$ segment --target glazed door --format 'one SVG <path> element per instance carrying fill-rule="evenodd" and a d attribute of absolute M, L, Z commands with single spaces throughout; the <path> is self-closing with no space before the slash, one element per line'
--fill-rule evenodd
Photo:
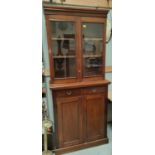
<path fill-rule="evenodd" d="M 78 66 L 77 59 L 77 48 L 78 44 L 77 33 L 77 25 L 76 21 L 77 21 L 76 17 L 69 16 L 65 16 L 56 15 L 52 16 L 47 16 L 48 20 L 47 25 L 48 34 L 47 32 L 48 37 L 49 51 L 50 60 L 51 64 L 51 77 L 53 81 L 59 81 L 59 83 L 63 83 L 67 81 L 74 82 L 78 79 L 77 70 Z"/>
<path fill-rule="evenodd" d="M 86 95 L 85 98 L 86 116 L 86 140 L 89 141 L 95 140 L 103 138 L 107 137 L 106 136 L 106 113 L 105 96 L 102 94 L 94 94 L 92 95 Z"/>
<path fill-rule="evenodd" d="M 83 108 L 82 97 L 78 96 L 74 96 L 76 97 L 66 97 L 58 98 L 57 101 L 58 125 L 58 135 L 59 147 L 71 146 L 74 145 L 82 143 L 83 137 Z"/>
<path fill-rule="evenodd" d="M 98 18 L 94 18 L 82 17 L 81 22 L 82 40 L 82 55 L 83 73 L 83 78 L 100 77 L 104 78 L 104 73 L 105 59 L 104 61 L 105 48 L 104 43 L 105 45 L 105 20 L 103 19 Z"/>

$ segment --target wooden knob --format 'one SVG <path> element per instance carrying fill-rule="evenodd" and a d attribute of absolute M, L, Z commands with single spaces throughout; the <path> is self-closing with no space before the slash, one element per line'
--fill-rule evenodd
<path fill-rule="evenodd" d="M 71 92 L 73 91 L 70 90 L 66 91 L 67 96 L 68 95 L 71 95 L 73 93 Z"/>

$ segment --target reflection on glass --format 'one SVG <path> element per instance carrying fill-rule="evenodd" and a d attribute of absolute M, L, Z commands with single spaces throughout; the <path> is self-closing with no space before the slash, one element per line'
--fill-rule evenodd
<path fill-rule="evenodd" d="M 83 23 L 82 26 L 83 44 L 83 59 L 84 75 L 85 77 L 90 76 L 95 76 L 100 75 L 102 74 L 102 70 L 103 64 L 102 60 L 103 42 L 103 31 L 104 25 L 99 23 Z"/>
<path fill-rule="evenodd" d="M 54 60 L 54 68 L 55 78 L 60 79 L 71 78 L 75 78 L 76 76 L 76 56 L 75 58 L 76 53 L 75 44 L 75 26 L 74 22 L 58 21 L 51 21 L 52 37 L 52 49 Z"/>

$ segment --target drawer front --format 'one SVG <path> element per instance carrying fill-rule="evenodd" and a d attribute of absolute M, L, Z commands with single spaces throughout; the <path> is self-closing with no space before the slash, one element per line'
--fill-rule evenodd
<path fill-rule="evenodd" d="M 59 97 L 63 97 L 76 96 L 81 95 L 81 89 L 65 89 L 67 90 L 62 90 L 56 91 L 56 96 Z"/>
<path fill-rule="evenodd" d="M 106 91 L 106 87 L 96 86 L 98 87 L 93 86 L 95 87 L 91 87 L 85 88 L 83 90 L 83 94 L 90 94 L 103 93 Z"/>

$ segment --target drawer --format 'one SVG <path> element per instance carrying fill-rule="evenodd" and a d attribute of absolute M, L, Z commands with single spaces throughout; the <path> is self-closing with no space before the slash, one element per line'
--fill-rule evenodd
<path fill-rule="evenodd" d="M 56 96 L 59 97 L 63 97 L 72 96 L 76 96 L 81 95 L 81 89 L 65 89 L 67 90 L 62 90 L 56 91 Z"/>
<path fill-rule="evenodd" d="M 103 93 L 106 91 L 106 87 L 96 86 L 97 87 L 93 86 L 95 87 L 91 87 L 85 88 L 83 90 L 83 94 L 90 94 Z"/>

